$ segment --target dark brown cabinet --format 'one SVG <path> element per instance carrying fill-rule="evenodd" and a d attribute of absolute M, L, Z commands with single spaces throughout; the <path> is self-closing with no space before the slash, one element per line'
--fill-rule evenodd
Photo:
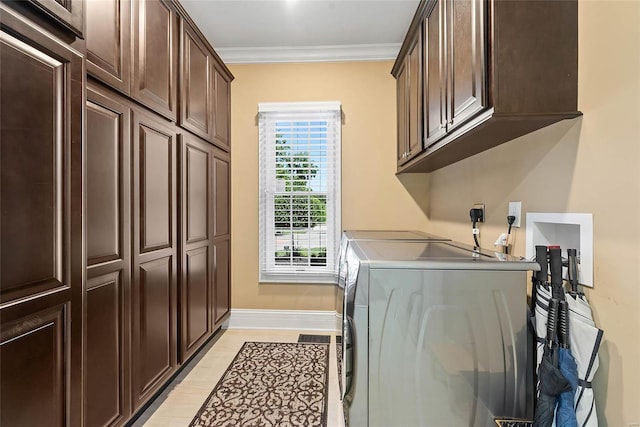
<path fill-rule="evenodd" d="M 86 28 L 87 70 L 90 74 L 125 94 L 130 94 L 131 67 L 131 4 L 129 0 L 114 0 L 110 1 L 88 1 L 85 6 L 87 24 Z"/>
<path fill-rule="evenodd" d="M 231 216 L 230 207 L 230 158 L 228 154 L 215 149 L 213 170 L 214 178 L 214 249 L 214 272 L 215 278 L 214 285 L 215 289 L 214 328 L 219 327 L 228 315 L 231 306 L 230 295 L 230 221 Z"/>
<path fill-rule="evenodd" d="M 132 131 L 133 195 L 132 217 L 133 221 L 132 286 L 132 394 L 134 411 L 144 404 L 174 373 L 177 362 L 177 191 L 176 157 L 177 135 L 174 127 L 161 118 L 135 109 L 133 113 Z"/>
<path fill-rule="evenodd" d="M 420 152 L 423 148 L 422 133 L 423 79 L 422 74 L 422 62 L 423 54 L 421 33 L 419 31 L 414 37 L 398 76 L 398 126 L 404 128 L 399 132 L 398 147 L 398 165 L 404 164 Z"/>
<path fill-rule="evenodd" d="M 420 154 L 409 153 L 407 162 L 399 162 L 398 172 L 430 172 L 556 122 L 582 115 L 577 109 L 577 1 L 549 2 L 530 1 L 508 2 L 493 0 L 421 0 L 392 71 L 398 82 L 398 137 L 406 139 L 405 146 L 409 147 L 411 115 L 410 93 L 400 82 L 410 80 L 409 62 L 416 45 L 415 38 L 422 34 L 423 46 L 422 99 L 424 114 L 419 123 L 425 141 Z"/>
<path fill-rule="evenodd" d="M 212 332 L 212 313 L 211 308 L 213 297 L 213 190 L 213 146 L 195 137 L 183 134 L 181 138 L 181 228 L 181 259 L 180 292 L 181 340 L 180 344 L 181 360 L 186 360 Z"/>
<path fill-rule="evenodd" d="M 213 135 L 213 105 L 212 101 L 214 82 L 211 75 L 213 71 L 212 57 L 208 50 L 200 40 L 198 36 L 185 20 L 181 20 L 181 61 L 182 69 L 180 91 L 181 106 L 179 123 L 183 127 L 205 139 L 210 139 Z"/>
<path fill-rule="evenodd" d="M 82 180 L 83 108 L 83 57 L 0 3 L 1 33 L 0 50 L 0 197 L 3 206 L 0 215 L 0 402 L 0 426 L 15 426 L 81 425 L 82 391 L 83 303 Z"/>
<path fill-rule="evenodd" d="M 213 77 L 214 97 L 213 95 L 214 109 L 214 129 L 213 142 L 220 146 L 226 150 L 230 150 L 230 84 L 232 77 L 226 69 L 224 71 L 221 64 L 217 62 L 214 68 Z"/>
<path fill-rule="evenodd" d="M 131 415 L 129 363 L 131 281 L 130 276 L 131 243 L 130 236 L 130 137 L 131 133 L 130 110 L 124 100 L 91 84 L 87 89 L 86 176 L 87 189 L 86 198 L 86 245 L 87 249 L 86 324 L 86 425 L 112 426 L 121 425 Z"/>
<path fill-rule="evenodd" d="M 177 115 L 178 34 L 178 16 L 175 8 L 168 0 L 132 0 L 132 30 L 133 48 L 132 63 L 133 72 L 131 96 L 136 100 L 158 113 L 174 121 Z"/>

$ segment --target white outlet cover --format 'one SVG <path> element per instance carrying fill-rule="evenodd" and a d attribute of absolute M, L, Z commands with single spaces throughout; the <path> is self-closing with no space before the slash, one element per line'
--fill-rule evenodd
<path fill-rule="evenodd" d="M 521 227 L 522 207 L 522 202 L 520 201 L 515 201 L 513 202 L 509 202 L 508 211 L 508 215 L 510 216 L 512 215 L 516 217 L 516 219 L 513 225 L 513 227 Z"/>
<path fill-rule="evenodd" d="M 535 259 L 535 245 L 559 245 L 562 250 L 562 254 L 566 259 L 568 247 L 578 249 L 579 262 L 578 275 L 579 283 L 584 286 L 593 287 L 593 215 L 586 213 L 532 213 L 526 212 L 526 259 Z M 563 277 L 566 277 L 566 268 L 563 268 Z"/>

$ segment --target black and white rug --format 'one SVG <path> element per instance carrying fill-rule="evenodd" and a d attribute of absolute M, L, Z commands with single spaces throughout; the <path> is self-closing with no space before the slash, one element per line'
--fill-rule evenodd
<path fill-rule="evenodd" d="M 244 426 L 287 427 L 291 426 L 312 427 L 325 427 L 327 418 L 328 367 L 329 344 L 245 342 L 243 346 L 191 423 L 189 427 L 202 426 L 213 427 L 232 426 L 237 427 Z"/>

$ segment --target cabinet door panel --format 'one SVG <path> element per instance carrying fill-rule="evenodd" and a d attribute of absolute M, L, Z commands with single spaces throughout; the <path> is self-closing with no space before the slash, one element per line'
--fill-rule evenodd
<path fill-rule="evenodd" d="M 181 254 L 183 268 L 181 272 L 180 287 L 181 304 L 180 309 L 181 329 L 180 358 L 183 362 L 196 350 L 200 344 L 210 336 L 213 313 L 212 301 L 213 297 L 213 258 L 212 233 L 213 219 L 211 214 L 213 202 L 213 180 L 212 176 L 213 160 L 213 146 L 194 136 L 183 134 L 181 140 L 181 208 L 182 215 Z"/>
<path fill-rule="evenodd" d="M 419 31 L 412 48 L 410 49 L 408 58 L 409 88 L 408 98 L 409 110 L 408 159 L 410 159 L 421 152 L 423 144 L 422 139 L 423 116 L 422 111 L 423 89 L 422 62 L 422 33 Z"/>
<path fill-rule="evenodd" d="M 172 6 L 166 0 L 134 0 L 133 13 L 133 71 L 132 97 L 157 112 L 172 120 L 176 120 L 176 89 L 177 67 L 177 39 L 176 35 L 177 15 Z"/>
<path fill-rule="evenodd" d="M 485 57 L 486 29 L 484 24 L 485 8 L 485 0 L 461 0 L 447 2 L 449 47 L 448 55 L 449 73 L 448 97 L 450 110 L 448 111 L 450 128 L 454 128 L 486 107 L 486 88 Z"/>
<path fill-rule="evenodd" d="M 174 364 L 172 353 L 173 324 L 172 307 L 173 303 L 172 286 L 172 257 L 167 257 L 139 265 L 139 281 L 137 285 L 138 306 L 135 314 L 137 323 L 134 333 L 138 337 L 134 341 L 138 347 L 138 352 L 134 357 L 136 362 L 132 371 L 134 376 L 134 398 L 138 401 L 145 393 L 150 392 L 164 380 L 169 375 Z"/>
<path fill-rule="evenodd" d="M 180 91 L 181 103 L 180 125 L 205 139 L 210 139 L 212 135 L 213 119 L 211 96 L 212 92 L 212 80 L 210 74 L 212 68 L 211 56 L 203 44 L 185 22 L 181 20 L 182 30 L 182 78 Z"/>
<path fill-rule="evenodd" d="M 123 258 L 125 247 L 123 236 L 128 220 L 128 199 L 124 194 L 128 187 L 128 183 L 129 119 L 128 108 L 117 104 L 104 106 L 90 100 L 87 103 L 87 224 L 87 265 L 93 265 L 99 263 Z M 102 100 L 99 96 L 90 90 L 87 97 Z"/>
<path fill-rule="evenodd" d="M 225 315 L 229 312 L 230 306 L 230 241 L 228 237 L 215 242 L 214 247 L 215 290 L 215 323 L 218 324 L 223 320 Z"/>
<path fill-rule="evenodd" d="M 120 271 L 88 279 L 87 284 L 87 321 L 86 325 L 87 343 L 86 358 L 87 426 L 104 426 L 113 425 L 126 419 L 129 414 L 126 384 L 128 370 L 126 369 L 127 351 L 127 331 L 124 298 L 124 290 Z"/>
<path fill-rule="evenodd" d="M 230 230 L 230 175 L 229 160 L 228 156 L 219 153 L 215 155 L 214 163 L 215 195 L 214 201 L 215 211 L 215 223 L 214 234 L 216 237 L 229 234 Z"/>
<path fill-rule="evenodd" d="M 63 112 L 64 105 L 59 106 L 58 101 L 65 101 L 64 92 L 65 65 L 56 59 L 4 33 L 0 50 L 2 69 L 0 75 L 2 92 L 1 105 L 1 196 L 2 200 L 1 229 L 2 242 L 1 263 L 2 279 L 0 290 L 2 301 L 62 286 L 63 240 L 63 225 L 64 221 L 63 198 L 65 193 L 63 185 L 65 141 L 59 136 L 64 134 L 64 123 L 58 118 Z"/>
<path fill-rule="evenodd" d="M 210 287 L 209 285 L 210 281 L 209 264 L 210 266 L 209 247 L 205 246 L 197 249 L 192 250 L 186 253 L 184 291 L 185 303 L 183 320 L 186 324 L 185 339 L 185 346 L 184 351 L 195 350 L 194 346 L 200 342 L 206 337 L 210 330 L 209 325 L 210 315 L 209 311 Z"/>
<path fill-rule="evenodd" d="M 406 57 L 396 78 L 397 100 L 397 126 L 398 130 L 397 139 L 397 149 L 398 165 L 402 165 L 407 161 L 408 149 L 409 110 L 408 101 L 408 73 L 407 62 Z"/>
<path fill-rule="evenodd" d="M 69 338 L 68 305 L 61 305 L 9 322 L 3 320 L 0 332 L 0 408 L 0 426 L 36 426 L 67 425 L 66 394 L 68 385 L 65 373 L 69 355 L 65 343 Z"/>
<path fill-rule="evenodd" d="M 130 172 L 130 110 L 122 99 L 112 92 L 91 85 L 87 88 L 86 129 L 87 161 L 86 175 L 87 189 L 86 202 L 87 245 L 86 338 L 86 415 L 87 425 L 106 426 L 122 424 L 131 414 L 129 371 L 130 303 Z"/>
<path fill-rule="evenodd" d="M 0 358 L 0 425 L 81 425 L 82 404 L 83 286 L 82 196 L 83 192 L 82 160 L 83 146 L 83 57 L 60 41 L 46 34 L 20 17 L 5 5 L 0 3 L 0 176 Z"/>
<path fill-rule="evenodd" d="M 444 96 L 446 88 L 446 80 L 443 73 L 444 67 L 444 53 L 442 12 L 443 0 L 436 0 L 433 10 L 424 22 L 425 44 L 425 104 L 425 148 L 431 145 L 445 135 L 447 122 L 445 110 L 445 103 Z"/>
<path fill-rule="evenodd" d="M 175 129 L 161 118 L 135 109 L 133 116 L 133 195 L 132 215 L 133 223 L 132 308 L 132 330 L 131 367 L 133 410 L 140 408 L 163 384 L 175 370 L 177 362 L 177 320 L 176 316 L 177 304 L 176 281 L 177 277 L 176 218 L 177 201 L 176 184 L 176 138 Z"/>
<path fill-rule="evenodd" d="M 220 72 L 216 68 L 214 71 L 214 101 L 214 115 L 215 119 L 214 124 L 214 141 L 222 146 L 222 148 L 230 148 L 230 84 Z"/>
<path fill-rule="evenodd" d="M 140 252 L 147 252 L 172 246 L 172 175 L 171 166 L 174 160 L 172 155 L 174 150 L 174 135 L 141 122 L 137 128 L 139 140 L 138 147 L 139 151 L 140 209 Z"/>
<path fill-rule="evenodd" d="M 131 32 L 130 28 L 131 6 L 129 0 L 115 0 L 111 1 L 87 1 L 86 6 L 87 25 L 86 32 L 87 60 L 87 68 L 88 72 L 116 89 L 126 94 L 130 94 L 130 65 L 131 47 L 130 40 Z"/>

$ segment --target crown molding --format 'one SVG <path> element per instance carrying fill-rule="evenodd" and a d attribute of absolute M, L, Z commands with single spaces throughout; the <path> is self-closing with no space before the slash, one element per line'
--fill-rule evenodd
<path fill-rule="evenodd" d="M 344 45 L 322 46 L 278 47 L 236 48 L 217 48 L 216 51 L 226 64 L 270 63 L 329 62 L 356 61 L 371 61 L 394 60 L 398 54 L 401 44 L 397 43 L 383 44 Z"/>

